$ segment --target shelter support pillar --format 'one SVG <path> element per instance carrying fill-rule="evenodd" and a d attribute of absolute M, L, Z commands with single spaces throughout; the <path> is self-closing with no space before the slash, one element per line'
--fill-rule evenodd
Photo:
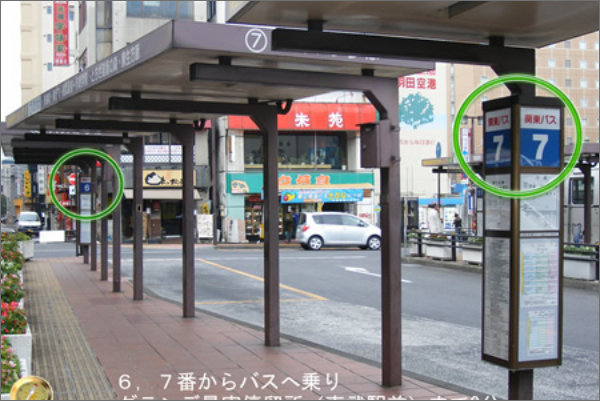
<path fill-rule="evenodd" d="M 101 220 L 101 262 L 100 275 L 102 281 L 108 281 L 108 220 L 106 217 Z M 108 206 L 108 184 L 109 170 L 110 166 L 105 162 L 102 162 L 101 177 L 101 209 L 105 211 Z"/>
<path fill-rule="evenodd" d="M 195 226 L 194 205 L 194 180 L 193 182 L 194 164 L 193 156 L 195 137 L 195 133 L 194 129 L 191 125 L 189 128 L 179 128 L 171 132 L 182 146 L 183 184 L 183 217 L 182 215 L 183 226 L 183 317 L 195 317 L 195 252 L 194 248 L 195 242 L 194 230 Z"/>
<path fill-rule="evenodd" d="M 112 257 L 113 261 L 112 265 L 113 285 L 113 292 L 121 292 L 121 212 L 120 199 L 116 199 L 119 184 L 119 178 L 111 166 L 107 166 L 110 170 L 109 180 L 112 182 L 112 202 L 119 202 L 119 206 L 112 213 L 113 230 L 112 237 Z M 120 160 L 121 152 L 119 144 L 107 149 L 107 154 L 119 164 Z"/>
<path fill-rule="evenodd" d="M 129 150 L 133 155 L 134 160 L 133 173 L 133 224 L 134 228 L 133 237 L 133 300 L 143 300 L 143 186 L 143 171 L 144 151 L 143 138 L 132 138 L 127 146 Z"/>
<path fill-rule="evenodd" d="M 91 271 L 97 271 L 97 220 L 92 220 L 90 224 L 91 230 L 90 238 L 91 260 L 90 267 Z M 96 161 L 94 160 L 91 166 L 91 187 L 92 201 L 91 210 L 92 214 L 95 214 L 97 210 L 96 206 L 97 188 L 97 170 Z"/>
<path fill-rule="evenodd" d="M 586 244 L 591 244 L 592 238 L 592 230 L 591 209 L 593 200 L 592 197 L 592 182 L 591 171 L 592 165 L 585 163 L 579 163 L 579 166 L 578 166 L 584 177 L 584 216 L 583 223 L 584 221 L 583 242 Z"/>
<path fill-rule="evenodd" d="M 255 123 L 260 127 L 263 132 L 264 165 L 263 176 L 265 216 L 264 277 L 265 283 L 264 288 L 265 310 L 265 345 L 270 346 L 280 346 L 280 325 L 279 262 L 279 217 L 278 210 L 279 206 L 278 195 L 278 147 L 277 114 L 276 109 L 256 114 L 251 116 Z"/>

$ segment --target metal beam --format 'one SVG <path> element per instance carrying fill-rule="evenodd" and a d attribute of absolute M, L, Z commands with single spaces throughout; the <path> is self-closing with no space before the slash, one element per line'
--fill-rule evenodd
<path fill-rule="evenodd" d="M 137 98 L 111 97 L 109 100 L 109 110 L 154 111 L 188 113 L 196 113 L 220 115 L 251 115 L 262 112 L 266 104 L 251 104 L 212 102 L 185 101 L 181 100 L 146 99 Z M 282 108 L 280 114 L 285 114 Z"/>
<path fill-rule="evenodd" d="M 90 267 L 91 271 L 97 271 L 97 220 L 92 220 L 90 228 L 91 232 L 90 238 L 91 246 L 91 260 Z M 91 190 L 92 198 L 91 213 L 95 215 L 96 211 L 97 189 L 98 185 L 97 168 L 95 162 L 91 170 Z"/>
<path fill-rule="evenodd" d="M 96 144 L 100 145 L 113 144 L 123 144 L 124 139 L 121 137 L 81 135 L 38 134 L 29 133 L 24 135 L 25 141 L 34 142 L 47 142 L 53 144 L 60 143 L 70 145 L 67 147 L 78 147 L 84 144 Z"/>
<path fill-rule="evenodd" d="M 501 39 L 495 38 L 491 40 L 492 45 L 479 45 L 419 39 L 410 39 L 395 37 L 312 31 L 307 31 L 278 28 L 272 32 L 272 50 L 286 51 L 345 54 L 380 57 L 410 59 L 422 61 L 427 61 L 485 65 L 491 66 L 497 74 L 518 73 L 535 74 L 535 49 L 504 47 Z M 530 85 L 515 85 L 509 84 L 509 88 L 513 94 L 534 95 L 534 88 Z"/>
<path fill-rule="evenodd" d="M 251 115 L 252 119 L 263 132 L 262 144 L 265 164 L 263 171 L 264 201 L 266 211 L 265 216 L 264 274 L 265 344 L 269 346 L 280 346 L 280 297 L 279 288 L 280 284 L 279 269 L 279 223 L 278 166 L 278 143 L 277 114 L 275 110 L 266 110 L 262 113 Z"/>
<path fill-rule="evenodd" d="M 101 220 L 101 260 L 100 277 L 101 281 L 108 281 L 108 221 L 106 217 Z M 101 176 L 101 209 L 105 211 L 108 206 L 108 196 L 109 166 L 107 162 L 103 161 L 102 163 Z"/>
<path fill-rule="evenodd" d="M 124 121 L 104 120 L 87 120 L 65 119 L 56 119 L 55 124 L 57 129 L 78 130 L 83 131 L 87 130 L 104 131 L 149 132 L 147 133 L 161 132 L 171 132 L 176 129 L 187 128 L 188 124 L 156 123 Z M 127 139 L 123 137 L 123 144 L 127 144 Z"/>

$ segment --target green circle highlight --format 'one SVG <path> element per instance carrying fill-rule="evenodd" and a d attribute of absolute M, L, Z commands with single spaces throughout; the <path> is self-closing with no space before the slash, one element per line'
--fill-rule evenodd
<path fill-rule="evenodd" d="M 49 184 L 51 199 L 57 209 L 65 215 L 75 220 L 88 221 L 92 221 L 101 219 L 111 214 L 118 206 L 122 199 L 124 191 L 124 177 L 121 169 L 117 162 L 106 153 L 95 149 L 85 148 L 76 149 L 67 153 L 57 160 L 50 174 Z M 92 156 L 105 161 L 114 169 L 119 181 L 118 190 L 111 203 L 105 210 L 90 216 L 84 216 L 70 211 L 61 205 L 55 193 L 55 183 L 53 178 L 57 173 L 58 169 L 69 160 L 80 156 Z"/>
<path fill-rule="evenodd" d="M 524 199 L 536 197 L 544 194 L 550 191 L 559 185 L 567 178 L 575 167 L 581 153 L 583 139 L 582 134 L 581 122 L 575 107 L 568 97 L 558 88 L 549 82 L 537 77 L 526 74 L 508 74 L 489 81 L 480 86 L 469 95 L 458 111 L 456 118 L 453 125 L 453 148 L 459 164 L 465 174 L 476 184 L 488 193 L 501 197 L 515 199 Z M 497 187 L 488 183 L 476 174 L 465 160 L 461 152 L 460 145 L 460 123 L 467 110 L 477 98 L 487 91 L 496 87 L 507 84 L 508 83 L 524 83 L 533 84 L 549 91 L 560 99 L 572 115 L 575 124 L 576 132 L 576 141 L 572 156 L 567 165 L 558 176 L 548 183 L 538 188 L 526 191 L 508 190 Z"/>

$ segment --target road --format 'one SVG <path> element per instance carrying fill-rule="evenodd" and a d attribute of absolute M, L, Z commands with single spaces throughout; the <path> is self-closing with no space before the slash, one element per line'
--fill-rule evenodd
<path fill-rule="evenodd" d="M 287 249 L 281 251 L 281 329 L 284 334 L 377 362 L 381 361 L 380 336 L 380 253 L 354 250 L 323 250 L 319 252 Z M 481 274 L 419 265 L 403 264 L 403 342 L 404 370 L 479 392 L 507 398 L 507 370 L 481 361 Z M 535 399 L 599 399 L 599 295 L 595 291 L 564 288 L 564 338 L 563 367 L 535 370 Z M 262 250 L 216 250 L 210 247 L 196 249 L 196 291 L 198 308 L 256 326 L 263 326 Z M 145 288 L 165 298 L 181 302 L 181 251 L 177 249 L 145 249 Z M 75 254 L 71 243 L 58 246 L 39 245 L 36 249 L 36 258 Z M 132 248 L 123 248 L 123 277 L 131 277 Z"/>

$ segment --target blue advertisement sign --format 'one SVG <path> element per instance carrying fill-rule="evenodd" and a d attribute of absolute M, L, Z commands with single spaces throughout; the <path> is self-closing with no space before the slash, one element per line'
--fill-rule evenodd
<path fill-rule="evenodd" d="M 363 189 L 324 189 L 322 190 L 284 190 L 281 194 L 281 203 L 330 203 L 359 202 L 363 200 Z"/>
<path fill-rule="evenodd" d="M 521 111 L 521 166 L 548 167 L 561 167 L 560 156 L 561 139 L 560 130 L 561 126 L 560 121 L 560 109 L 554 109 L 523 107 Z"/>
<path fill-rule="evenodd" d="M 511 130 L 511 109 L 502 109 L 486 113 L 485 118 L 485 140 L 484 144 L 485 148 L 484 152 L 486 168 L 491 168 L 510 167 L 511 163 L 511 149 L 512 145 Z"/>
<path fill-rule="evenodd" d="M 91 193 L 91 183 L 81 182 L 80 185 L 80 193 L 84 194 L 85 193 Z"/>

